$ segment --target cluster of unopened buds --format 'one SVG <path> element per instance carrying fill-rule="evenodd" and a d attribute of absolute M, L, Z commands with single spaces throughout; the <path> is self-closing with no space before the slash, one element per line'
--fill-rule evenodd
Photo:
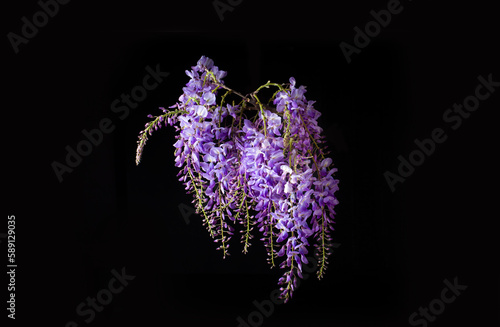
<path fill-rule="evenodd" d="M 195 207 L 210 235 L 218 244 L 224 258 L 229 255 L 229 242 L 236 228 L 240 229 L 243 253 L 247 253 L 256 227 L 265 246 L 271 268 L 277 265 L 285 271 L 279 281 L 282 299 L 287 303 L 302 276 L 302 266 L 307 263 L 308 248 L 313 245 L 317 262 L 317 276 L 321 280 L 327 267 L 332 245 L 330 233 L 333 229 L 338 181 L 333 176 L 336 171 L 326 151 L 325 141 L 317 121 L 321 113 L 313 108 L 314 101 L 306 101 L 304 85 L 297 87 L 293 76 L 287 84 L 266 83 L 246 96 L 227 87 L 223 82 L 226 72 L 218 69 L 210 58 L 202 56 L 195 67 L 185 72 L 190 78 L 176 104 L 163 111 L 161 115 L 148 117 L 152 119 L 139 136 L 136 160 L 139 164 L 148 136 L 163 125 L 174 126 L 177 133 L 175 145 L 175 166 L 181 168 L 178 175 L 188 193 L 192 194 Z M 259 91 L 271 88 L 277 89 L 267 103 L 261 101 Z M 238 100 L 230 103 L 227 99 L 230 95 Z"/>

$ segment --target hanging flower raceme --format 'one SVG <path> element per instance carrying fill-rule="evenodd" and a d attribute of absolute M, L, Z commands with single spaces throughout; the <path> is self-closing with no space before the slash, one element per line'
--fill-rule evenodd
<path fill-rule="evenodd" d="M 282 298 L 287 302 L 291 297 L 302 275 L 302 266 L 309 263 L 306 257 L 312 244 L 315 248 L 315 256 L 318 261 L 317 278 L 323 278 L 331 252 L 331 232 L 334 228 L 335 207 L 338 203 L 334 193 L 338 190 L 338 181 L 332 176 L 336 171 L 331 158 L 327 157 L 325 142 L 317 120 L 321 115 L 305 97 L 306 90 L 304 86 L 297 87 L 293 76 L 287 84 L 266 83 L 250 94 L 243 95 L 227 87 L 223 82 L 226 72 L 218 69 L 210 58 L 202 56 L 195 67 L 185 73 L 191 77 L 177 103 L 158 116 L 147 116 L 153 119 L 139 135 L 136 163 L 139 164 L 148 136 L 164 124 L 174 126 L 178 133 L 174 144 L 175 166 L 180 169 L 178 176 L 188 193 L 192 194 L 196 212 L 202 216 L 203 223 L 225 257 L 229 254 L 229 242 L 235 229 L 239 225 L 244 254 L 248 252 L 256 225 L 264 243 L 271 268 L 277 265 L 285 271 L 279 282 Z M 261 102 L 258 94 L 263 88 L 278 88 L 269 101 L 273 106 Z M 230 103 L 226 98 L 234 94 L 239 101 Z"/>

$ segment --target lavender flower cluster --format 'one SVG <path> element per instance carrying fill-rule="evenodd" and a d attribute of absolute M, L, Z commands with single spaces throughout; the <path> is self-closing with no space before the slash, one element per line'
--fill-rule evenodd
<path fill-rule="evenodd" d="M 244 254 L 248 251 L 254 236 L 253 229 L 258 228 L 266 249 L 271 268 L 277 265 L 286 271 L 279 281 L 282 299 L 288 302 L 302 275 L 302 264 L 309 264 L 306 255 L 312 243 L 315 248 L 315 256 L 318 261 L 318 279 L 323 277 L 328 264 L 335 213 L 334 209 L 338 202 L 335 196 L 339 181 L 332 176 L 337 171 L 326 151 L 325 141 L 317 121 L 321 114 L 313 106 L 315 101 L 308 101 L 305 96 L 306 90 L 304 86 L 297 87 L 293 76 L 287 84 L 266 83 L 250 94 L 243 95 L 231 89 L 224 84 L 225 71 L 219 70 L 209 58 L 202 56 L 195 67 L 185 73 L 191 77 L 177 103 L 168 109 L 162 108 L 164 114 L 157 116 L 147 116 L 153 119 L 139 135 L 136 161 L 138 165 L 148 136 L 163 125 L 174 126 L 177 133 L 175 145 L 175 166 L 180 168 L 178 176 L 188 193 L 193 194 L 196 212 L 203 217 L 203 223 L 225 257 L 229 255 L 229 242 L 239 224 Z M 273 106 L 261 102 L 258 96 L 260 89 L 276 87 L 276 91 L 269 101 Z M 237 96 L 240 101 L 230 103 L 225 99 L 231 94 Z M 217 102 L 217 96 L 220 91 L 225 92 Z"/>

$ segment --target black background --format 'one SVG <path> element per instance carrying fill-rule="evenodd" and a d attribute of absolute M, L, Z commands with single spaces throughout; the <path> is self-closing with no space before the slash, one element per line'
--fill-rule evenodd
<path fill-rule="evenodd" d="M 271 316 L 264 319 L 263 326 L 406 326 L 412 313 L 440 296 L 444 278 L 469 286 L 430 326 L 491 326 L 499 324 L 498 223 L 498 178 L 497 170 L 499 89 L 455 131 L 442 121 L 443 112 L 475 91 L 479 75 L 499 80 L 498 13 L 491 4 L 415 1 L 402 1 L 403 9 L 348 65 L 338 45 L 343 41 L 353 44 L 354 29 L 371 21 L 370 11 L 385 9 L 388 2 L 244 1 L 220 20 L 210 1 L 104 3 L 75 1 L 60 6 L 59 13 L 15 54 L 6 36 L 3 45 L 4 78 L 3 221 L 0 233 L 7 232 L 7 215 L 16 215 L 17 275 L 15 326 L 41 325 L 64 326 L 71 320 L 81 326 L 87 325 L 74 309 L 107 286 L 113 269 L 136 276 L 88 326 L 178 325 L 187 326 L 238 326 L 237 317 L 245 319 L 255 308 L 251 302 L 267 300 L 281 272 L 267 268 L 263 247 L 256 241 L 245 257 L 236 237 L 232 239 L 232 256 L 223 261 L 196 214 L 185 220 L 178 207 L 191 201 L 177 179 L 173 153 L 174 129 L 164 129 L 150 137 L 140 166 L 134 164 L 137 135 L 147 121 L 146 114 L 159 114 L 158 107 L 174 105 L 188 77 L 184 74 L 203 54 L 211 58 L 219 68 L 228 72 L 225 83 L 245 94 L 269 80 L 283 84 L 291 76 L 308 88 L 307 98 L 316 102 L 340 180 L 339 203 L 333 240 L 341 245 L 334 250 L 325 279 L 304 281 L 290 303 L 276 306 Z M 434 128 L 443 128 L 449 138 L 392 193 L 383 176 L 385 171 L 397 172 L 399 154 L 406 158 L 415 148 L 414 139 L 429 138 Z M 60 183 L 50 165 L 55 161 L 64 163 L 67 145 L 74 148 L 83 138 L 82 129 L 94 129 L 106 117 L 112 119 L 115 129 Z M 111 110 L 111 102 L 141 83 L 147 65 L 171 73 L 124 120 Z M 4 4 L 2 16 L 4 35 L 21 32 L 23 15 L 29 18 L 40 8 L 35 0 Z M 6 280 L 2 285 L 2 301 L 7 301 Z M 6 259 L 6 242 L 3 238 L 0 247 Z"/>

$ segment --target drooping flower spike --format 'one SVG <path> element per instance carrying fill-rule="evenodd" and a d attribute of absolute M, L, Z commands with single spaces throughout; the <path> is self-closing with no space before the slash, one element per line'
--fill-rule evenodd
<path fill-rule="evenodd" d="M 281 287 L 281 297 L 286 302 L 290 299 L 302 275 L 302 264 L 308 264 L 307 256 L 311 245 L 315 247 L 315 256 L 318 260 L 317 276 L 321 280 L 326 270 L 331 250 L 331 236 L 335 215 L 334 209 L 338 202 L 335 196 L 339 182 L 333 176 L 336 171 L 326 149 L 324 138 L 317 121 L 321 114 L 314 107 L 314 101 L 308 101 L 305 96 L 306 86 L 296 87 L 296 81 L 292 76 L 287 84 L 266 83 L 250 94 L 243 95 L 227 87 L 223 82 L 226 72 L 218 69 L 211 60 L 203 55 L 196 65 L 185 73 L 190 78 L 176 104 L 167 109 L 161 108 L 163 114 L 153 117 L 139 136 L 136 160 L 139 164 L 148 136 L 164 124 L 173 126 L 178 133 L 174 144 L 175 166 L 180 169 L 178 175 L 188 193 L 192 194 L 196 212 L 202 216 L 204 225 L 222 252 L 224 258 L 229 255 L 229 242 L 239 224 L 244 253 L 248 252 L 256 226 L 267 251 L 267 261 L 273 268 L 277 265 L 285 271 L 278 283 Z M 267 104 L 259 99 L 258 93 L 262 88 L 277 87 L 276 91 Z M 230 103 L 225 99 L 232 94 L 240 101 Z M 223 90 L 223 96 L 217 96 Z"/>

